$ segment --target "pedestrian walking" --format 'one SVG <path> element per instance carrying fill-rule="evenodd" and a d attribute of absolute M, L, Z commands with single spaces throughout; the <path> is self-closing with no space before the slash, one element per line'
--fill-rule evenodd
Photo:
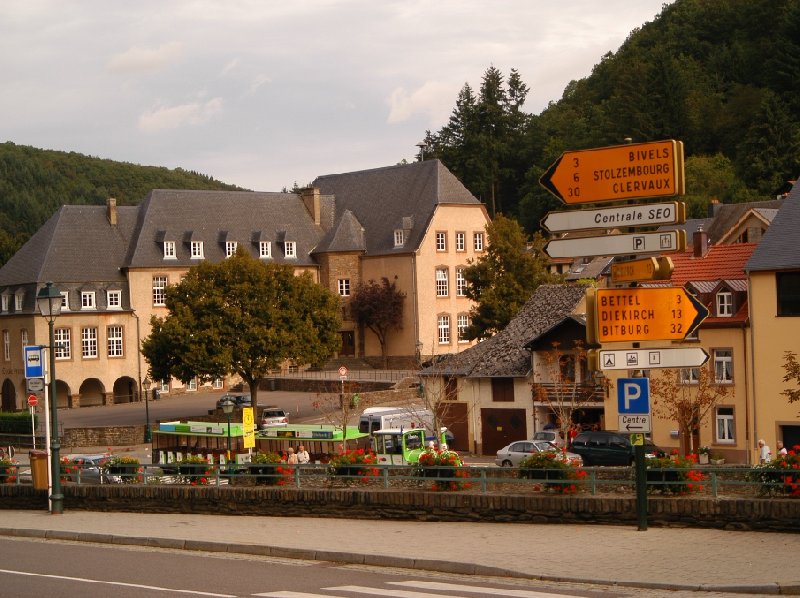
<path fill-rule="evenodd" d="M 299 445 L 297 453 L 296 454 L 298 464 L 307 464 L 310 460 L 310 456 L 303 445 Z"/>
<path fill-rule="evenodd" d="M 764 439 L 758 439 L 759 455 L 759 461 L 761 464 L 768 463 L 771 458 L 771 452 L 770 448 L 766 443 Z"/>

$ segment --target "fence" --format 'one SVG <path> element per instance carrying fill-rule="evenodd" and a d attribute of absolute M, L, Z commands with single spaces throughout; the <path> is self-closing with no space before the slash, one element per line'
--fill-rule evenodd
<path fill-rule="evenodd" d="M 222 465 L 198 463 L 167 465 L 131 465 L 116 469 L 70 464 L 62 470 L 62 483 L 79 485 L 104 484 L 241 486 L 274 485 L 308 489 L 363 486 L 372 489 L 402 490 L 426 488 L 435 490 L 506 494 L 544 492 L 628 497 L 635 495 L 635 481 L 632 469 L 627 467 L 587 467 L 581 469 L 582 477 L 572 478 L 562 469 L 545 469 L 527 470 L 469 466 L 459 467 L 434 467 L 352 464 L 335 468 L 325 464 L 292 465 L 276 464 Z M 783 472 L 761 468 L 733 467 L 704 468 L 691 470 L 702 474 L 686 477 L 686 470 L 676 468 L 648 469 L 646 482 L 649 493 L 674 496 L 690 495 L 717 498 L 753 498 L 798 496 L 797 484 Z M 8 464 L 0 468 L 0 483 L 25 485 L 33 482 L 27 466 Z"/>

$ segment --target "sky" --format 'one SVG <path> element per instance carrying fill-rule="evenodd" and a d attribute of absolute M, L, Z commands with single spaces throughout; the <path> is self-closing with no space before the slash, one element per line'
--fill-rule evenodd
<path fill-rule="evenodd" d="M 666 0 L 331 0 L 1 0 L 0 15 L 0 142 L 78 153 L 125 162 L 198 171 L 225 182 L 264 192 L 308 185 L 316 176 L 381 167 L 414 160 L 426 130 L 437 131 L 445 125 L 466 82 L 477 92 L 486 69 L 493 65 L 506 77 L 514 67 L 530 90 L 524 109 L 537 114 L 561 96 L 568 82 L 587 77 L 604 54 L 616 51 L 633 30 L 656 18 Z"/>

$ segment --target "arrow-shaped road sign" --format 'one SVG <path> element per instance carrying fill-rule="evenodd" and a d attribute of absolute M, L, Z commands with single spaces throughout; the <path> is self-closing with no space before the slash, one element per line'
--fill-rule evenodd
<path fill-rule="evenodd" d="M 614 283 L 650 280 L 665 280 L 670 278 L 674 268 L 671 258 L 664 256 L 658 258 L 652 257 L 642 259 L 617 262 L 611 265 L 611 278 Z"/>
<path fill-rule="evenodd" d="M 635 255 L 684 251 L 686 247 L 686 233 L 682 230 L 672 230 L 668 231 L 636 233 L 573 238 L 555 239 L 549 241 L 545 248 L 546 253 L 553 258 L 628 255 Z"/>
<path fill-rule="evenodd" d="M 709 311 L 701 302 L 682 287 L 636 287 L 613 289 L 587 289 L 587 340 L 590 344 L 658 340 L 681 340 L 692 333 L 708 315 Z"/>
<path fill-rule="evenodd" d="M 566 152 L 554 163 L 540 179 L 540 184 L 557 197 L 568 204 L 576 204 L 648 197 L 666 197 L 685 193 L 683 170 L 683 143 L 672 140 Z"/>
<path fill-rule="evenodd" d="M 578 230 L 601 229 L 609 229 L 621 227 L 653 226 L 671 224 L 679 224 L 685 222 L 685 202 L 663 202 L 647 204 L 626 206 L 619 206 L 596 209 L 587 209 L 549 212 L 541 222 L 542 226 L 551 232 L 560 232 Z"/>
<path fill-rule="evenodd" d="M 597 350 L 596 361 L 597 369 L 606 370 L 655 369 L 660 368 L 691 368 L 700 367 L 706 363 L 709 357 L 708 353 L 701 347 L 676 347 L 668 348 L 629 349 L 619 350 Z M 594 358 L 590 352 L 590 363 L 594 363 Z"/>

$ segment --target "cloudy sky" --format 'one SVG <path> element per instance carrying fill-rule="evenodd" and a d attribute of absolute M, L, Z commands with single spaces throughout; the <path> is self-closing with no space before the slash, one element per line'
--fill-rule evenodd
<path fill-rule="evenodd" d="M 426 130 L 436 131 L 445 124 L 465 83 L 478 90 L 484 71 L 492 64 L 505 75 L 515 67 L 531 90 L 525 107 L 535 114 L 558 98 L 569 81 L 586 77 L 605 52 L 616 51 L 631 31 L 658 16 L 665 0 L 170 0 L 1 0 L 0 9 L 0 140 L 141 164 L 192 169 L 250 189 L 270 191 L 309 183 L 318 175 L 381 167 L 413 159 Z"/>

